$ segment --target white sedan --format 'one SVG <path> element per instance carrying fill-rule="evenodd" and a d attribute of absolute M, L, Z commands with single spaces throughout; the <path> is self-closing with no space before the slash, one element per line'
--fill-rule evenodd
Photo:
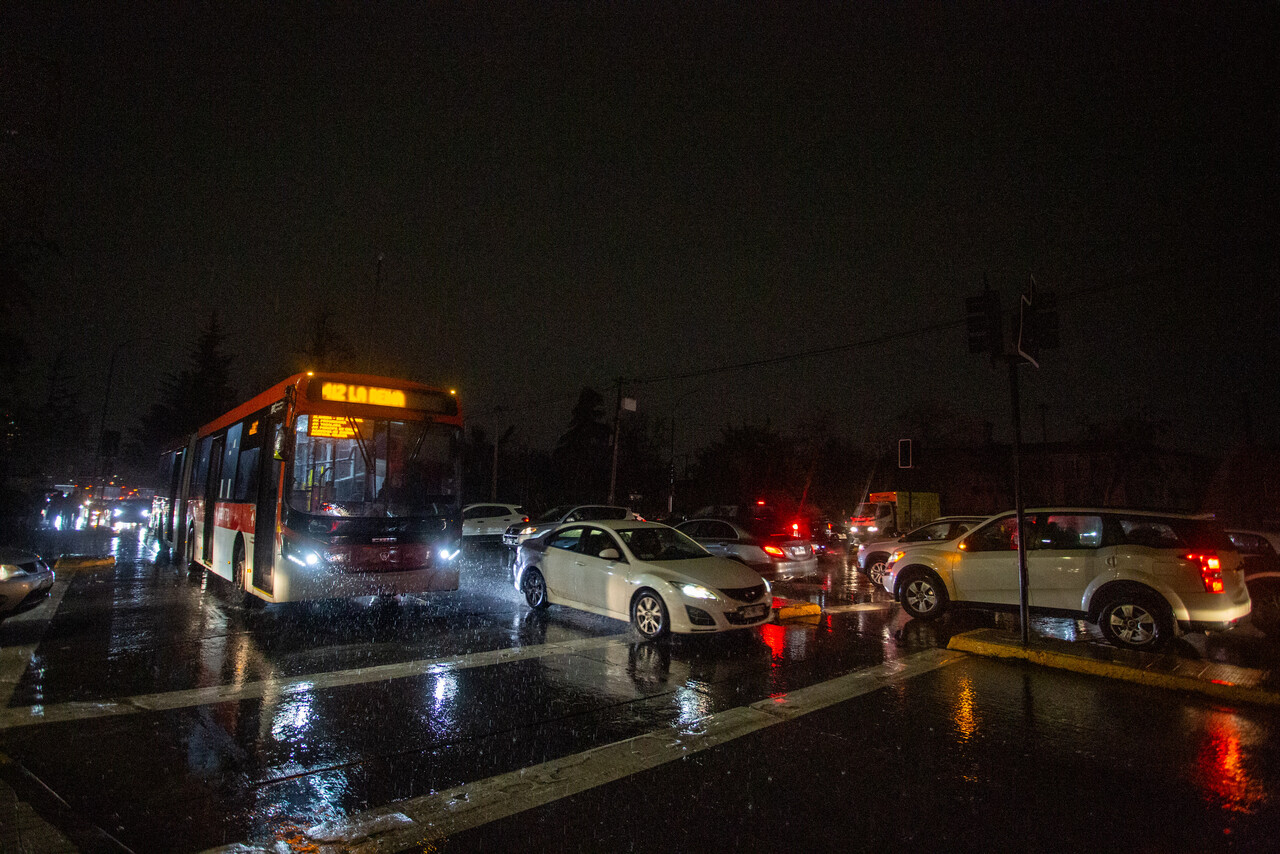
<path fill-rule="evenodd" d="M 646 640 L 670 633 L 714 632 L 753 627 L 765 622 L 771 617 L 772 597 L 770 586 L 757 572 L 734 561 L 712 555 L 696 542 L 667 525 L 631 520 L 603 520 L 567 523 L 521 545 L 514 569 L 514 584 L 533 609 L 558 604 L 630 622 Z"/>

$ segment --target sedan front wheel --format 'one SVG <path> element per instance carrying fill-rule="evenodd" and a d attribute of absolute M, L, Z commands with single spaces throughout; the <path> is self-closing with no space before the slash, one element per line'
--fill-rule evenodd
<path fill-rule="evenodd" d="M 527 604 L 532 608 L 541 610 L 547 608 L 550 604 L 547 596 L 545 580 L 539 570 L 530 568 L 524 574 L 521 580 L 521 589 L 526 599 Z"/>
<path fill-rule="evenodd" d="M 631 615 L 633 624 L 638 632 L 646 639 L 656 639 L 666 634 L 669 630 L 669 624 L 666 606 L 660 596 L 654 591 L 647 589 L 640 592 L 633 601 Z"/>

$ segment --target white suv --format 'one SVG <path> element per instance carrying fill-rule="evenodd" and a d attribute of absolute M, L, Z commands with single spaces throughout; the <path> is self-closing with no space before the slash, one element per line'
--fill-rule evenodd
<path fill-rule="evenodd" d="M 1248 615 L 1251 605 L 1243 575 L 1241 557 L 1216 521 L 1208 517 L 1113 509 L 1039 508 L 1025 511 L 1029 605 L 1037 611 L 1076 617 L 1098 624 L 1106 638 L 1117 646 L 1148 650 L 1160 648 L 1180 629 L 1190 631 L 1226 630 Z M 891 554 L 883 585 L 913 618 L 930 619 L 941 615 L 953 602 L 1005 608 L 1019 604 L 1018 556 L 1015 514 L 1007 513 L 994 517 L 962 538 L 944 543 L 914 543 Z"/>

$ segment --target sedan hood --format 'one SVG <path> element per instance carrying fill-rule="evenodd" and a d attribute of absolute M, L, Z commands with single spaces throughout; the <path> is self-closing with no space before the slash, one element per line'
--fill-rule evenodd
<path fill-rule="evenodd" d="M 661 570 L 668 580 L 674 583 L 694 583 L 717 589 L 737 589 L 757 586 L 763 582 L 761 575 L 753 570 L 735 561 L 715 556 L 673 561 L 650 561 L 645 563 L 646 567 L 652 570 Z"/>
<path fill-rule="evenodd" d="M 12 547 L 0 547 L 0 563 L 18 565 L 30 563 L 40 559 L 37 554 L 29 551 Z"/>

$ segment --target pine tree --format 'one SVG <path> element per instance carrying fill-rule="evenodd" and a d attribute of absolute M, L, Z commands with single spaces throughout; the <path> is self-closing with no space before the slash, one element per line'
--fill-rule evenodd
<path fill-rule="evenodd" d="M 221 330 L 216 309 L 198 337 L 187 368 L 175 374 L 166 375 L 161 381 L 160 398 L 142 419 L 136 436 L 146 452 L 157 452 L 168 444 L 189 434 L 233 407 L 237 401 L 237 395 L 230 383 L 230 367 L 233 357 L 224 352 L 225 333 Z"/>

